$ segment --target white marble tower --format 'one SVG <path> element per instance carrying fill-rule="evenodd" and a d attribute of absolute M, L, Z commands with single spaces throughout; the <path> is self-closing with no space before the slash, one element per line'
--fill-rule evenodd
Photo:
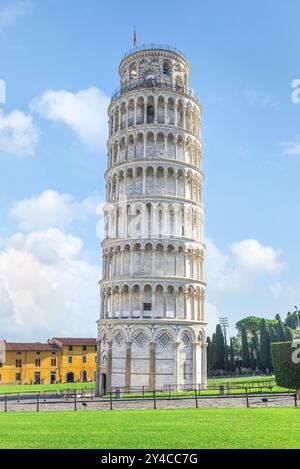
<path fill-rule="evenodd" d="M 206 383 L 206 342 L 205 337 L 203 259 L 204 255 L 202 185 L 200 124 L 201 120 L 201 108 L 196 95 L 189 87 L 189 63 L 183 54 L 171 47 L 159 45 L 145 45 L 131 50 L 122 58 L 119 68 L 121 87 L 112 97 L 108 110 L 109 121 L 108 166 L 106 173 L 105 238 L 102 243 L 103 255 L 103 277 L 100 283 L 101 310 L 98 325 L 98 369 L 97 386 L 99 394 L 117 388 L 127 389 L 144 386 L 151 390 L 171 385 L 178 389 L 183 385 L 190 387 Z"/>

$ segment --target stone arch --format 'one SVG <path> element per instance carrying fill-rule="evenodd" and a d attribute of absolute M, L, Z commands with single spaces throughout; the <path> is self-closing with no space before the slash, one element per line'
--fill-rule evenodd
<path fill-rule="evenodd" d="M 135 62 L 131 64 L 129 68 L 129 81 L 131 82 L 137 79 L 138 75 L 137 66 L 136 62 Z"/>
<path fill-rule="evenodd" d="M 165 100 L 163 96 L 159 96 L 157 102 L 157 123 L 160 124 L 164 124 L 165 122 Z"/>
<path fill-rule="evenodd" d="M 147 101 L 147 108 L 146 117 L 147 115 L 146 122 L 148 124 L 153 124 L 155 119 L 155 106 L 154 97 L 151 95 L 149 95 Z"/>
<path fill-rule="evenodd" d="M 150 132 L 147 132 L 146 141 L 146 156 L 147 158 L 151 158 L 155 156 L 155 145 L 154 134 L 151 130 Z"/>

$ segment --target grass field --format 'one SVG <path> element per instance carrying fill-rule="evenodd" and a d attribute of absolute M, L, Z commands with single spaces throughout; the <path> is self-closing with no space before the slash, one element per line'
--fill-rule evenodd
<path fill-rule="evenodd" d="M 300 408 L 244 408 L 242 409 L 199 409 L 104 411 L 55 412 L 0 414 L 0 448 L 96 448 L 103 449 L 132 448 L 192 449 L 211 448 L 300 448 Z"/>
<path fill-rule="evenodd" d="M 19 384 L 21 385 L 0 385 L 0 393 L 25 393 L 31 392 L 35 393 L 41 391 L 51 391 L 55 390 L 74 389 L 86 389 L 95 388 L 95 382 L 81 382 L 79 383 L 71 383 L 55 384 L 25 385 Z"/>

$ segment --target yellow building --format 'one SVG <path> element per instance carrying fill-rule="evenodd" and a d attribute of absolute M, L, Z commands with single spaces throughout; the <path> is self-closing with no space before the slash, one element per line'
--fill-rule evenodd
<path fill-rule="evenodd" d="M 77 382 L 94 381 L 96 369 L 96 340 L 89 338 L 54 338 L 45 343 L 20 343 L 3 341 L 4 345 L 3 363 L 0 362 L 0 384 L 28 384 Z"/>
<path fill-rule="evenodd" d="M 95 381 L 97 348 L 96 347 L 96 339 L 90 338 L 53 338 L 47 343 L 60 347 L 62 351 L 60 370 L 60 378 L 61 382 Z"/>

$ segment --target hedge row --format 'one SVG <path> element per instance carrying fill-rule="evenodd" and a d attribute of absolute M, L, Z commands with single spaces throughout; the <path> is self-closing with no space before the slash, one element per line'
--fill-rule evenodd
<path fill-rule="evenodd" d="M 292 347 L 292 342 L 282 342 L 278 343 L 272 343 L 271 346 L 272 359 L 275 375 L 276 382 L 278 386 L 287 388 L 291 388 L 295 389 L 300 388 L 300 362 L 298 365 L 292 361 L 292 353 L 296 349 Z"/>

